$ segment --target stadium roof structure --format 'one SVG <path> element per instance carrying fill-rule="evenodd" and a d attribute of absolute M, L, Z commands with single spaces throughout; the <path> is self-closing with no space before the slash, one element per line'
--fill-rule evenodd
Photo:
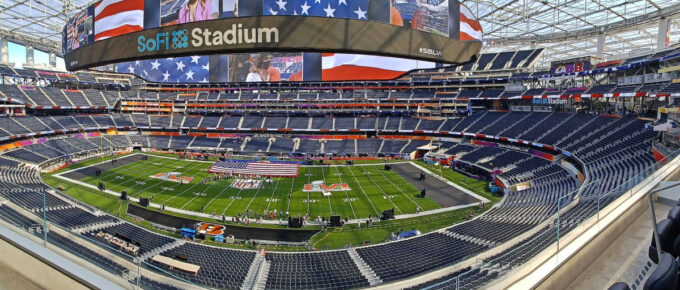
<path fill-rule="evenodd" d="M 13 42 L 25 45 L 32 45 L 34 48 L 48 52 L 54 52 L 58 55 L 61 55 L 62 31 L 68 19 L 97 1 L 91 0 L 0 0 L 0 37 L 4 37 Z"/>
<path fill-rule="evenodd" d="M 552 60 L 591 55 L 595 55 L 598 34 L 604 33 L 606 37 L 606 45 L 605 56 L 614 56 L 636 51 L 656 48 L 658 29 L 658 20 L 664 17 L 671 19 L 671 42 L 677 42 L 680 34 L 680 7 L 677 0 L 513 0 L 466 0 L 462 2 L 476 14 L 484 30 L 484 38 L 487 44 L 481 51 L 490 52 L 522 49 L 534 46 L 547 48 L 538 66 L 547 66 Z"/>
<path fill-rule="evenodd" d="M 666 17 L 672 20 L 671 34 L 672 42 L 677 41 L 680 34 L 680 4 L 675 0 L 462 0 L 480 20 L 484 31 L 484 37 L 488 45 L 482 51 L 487 52 L 523 49 L 533 47 L 546 47 L 547 51 L 539 61 L 539 66 L 544 66 L 553 60 L 590 55 L 595 55 L 597 35 L 604 32 L 606 36 L 606 56 L 613 56 L 635 51 L 655 48 L 658 29 L 658 19 Z M 91 0 L 0 0 L 0 36 L 16 43 L 33 46 L 37 49 L 61 55 L 61 32 L 68 18 L 97 1 Z"/>

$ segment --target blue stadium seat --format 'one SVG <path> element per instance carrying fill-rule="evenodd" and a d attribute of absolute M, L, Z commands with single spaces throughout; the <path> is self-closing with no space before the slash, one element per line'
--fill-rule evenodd
<path fill-rule="evenodd" d="M 678 279 L 678 265 L 674 257 L 666 253 L 662 257 L 655 270 L 651 274 L 648 278 L 643 287 L 644 290 L 656 290 L 677 289 Z"/>

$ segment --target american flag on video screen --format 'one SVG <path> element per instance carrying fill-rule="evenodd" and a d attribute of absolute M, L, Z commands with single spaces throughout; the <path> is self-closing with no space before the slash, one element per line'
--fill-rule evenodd
<path fill-rule="evenodd" d="M 144 1 L 136 0 L 103 0 L 93 5 L 95 6 L 94 19 L 95 41 L 143 30 L 144 20 Z"/>
<path fill-rule="evenodd" d="M 462 41 L 482 41 L 482 37 L 483 32 L 482 28 L 479 22 L 475 19 L 474 15 L 468 8 L 461 4 L 460 5 L 460 34 L 459 39 Z"/>
<path fill-rule="evenodd" d="M 210 172 L 215 173 L 242 175 L 252 175 L 268 177 L 298 177 L 299 165 L 297 164 L 281 163 L 255 162 L 231 161 L 219 161 L 211 166 Z"/>
<path fill-rule="evenodd" d="M 135 74 L 151 82 L 184 83 L 205 83 L 209 82 L 209 56 L 192 56 L 188 57 L 183 57 L 160 59 L 136 61 L 116 64 L 116 72 Z"/>
<path fill-rule="evenodd" d="M 298 15 L 356 19 L 368 20 L 368 0 L 264 0 L 263 5 L 264 15 Z"/>

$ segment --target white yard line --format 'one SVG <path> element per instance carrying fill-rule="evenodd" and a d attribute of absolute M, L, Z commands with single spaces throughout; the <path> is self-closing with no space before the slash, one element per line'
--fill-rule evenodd
<path fill-rule="evenodd" d="M 354 218 L 357 219 L 357 217 L 354 209 L 352 203 L 351 199 L 349 195 L 349 191 L 345 191 L 346 197 L 352 211 Z M 341 184 L 343 183 L 342 176 L 341 178 L 342 174 L 336 166 L 336 173 Z"/>
<path fill-rule="evenodd" d="M 292 198 L 292 192 L 294 188 L 295 181 L 295 177 L 294 176 L 291 185 L 291 187 L 289 191 L 289 196 L 288 201 L 287 208 L 286 212 L 290 212 L 290 206 Z"/>
<path fill-rule="evenodd" d="M 163 158 L 167 159 L 171 159 L 179 161 L 186 161 L 195 162 L 208 163 L 212 164 L 216 162 L 214 161 L 197 160 L 193 159 L 180 159 L 166 156 L 154 155 L 150 154 L 138 153 L 139 154 L 148 155 L 146 156 L 152 157 Z"/>
<path fill-rule="evenodd" d="M 274 197 L 275 192 L 276 193 L 279 183 L 281 179 L 280 177 L 279 179 L 278 179 L 273 191 L 272 190 L 272 195 L 271 195 L 266 209 L 268 212 L 271 204 L 271 202 Z"/>
<path fill-rule="evenodd" d="M 195 195 L 193 198 L 183 205 L 180 209 L 183 209 L 197 198 L 199 197 L 199 195 Z M 219 181 L 217 182 L 215 182 L 208 187 L 200 193 L 202 194 L 209 190 L 211 188 L 219 183 Z"/>
<path fill-rule="evenodd" d="M 428 215 L 431 214 L 440 213 L 457 210 L 457 209 L 466 208 L 478 205 L 478 203 L 474 203 L 472 204 L 462 205 L 451 207 L 432 210 L 415 214 L 396 215 L 394 219 L 402 219 Z M 221 221 L 221 216 L 214 216 L 210 214 L 184 210 L 166 206 L 164 209 L 165 211 L 177 213 L 185 215 L 212 219 Z M 66 177 L 54 175 L 61 179 L 69 182 L 78 184 L 85 187 L 98 191 L 97 187 L 93 185 L 79 181 L 76 181 Z M 261 220 L 260 223 L 267 224 L 273 224 L 278 225 L 281 223 L 277 220 Z M 361 222 L 365 222 L 365 219 L 353 219 L 355 220 L 350 220 L 345 224 L 356 224 Z M 109 190 L 105 190 L 103 192 L 120 198 L 120 193 Z M 157 209 L 161 209 L 161 205 L 156 203 L 150 203 L 149 206 Z M 139 202 L 139 198 L 129 197 L 127 198 L 132 202 Z M 226 219 L 230 219 L 232 216 L 225 216 Z M 316 223 L 310 220 L 309 224 L 314 224 Z M 238 195 L 240 195 L 240 191 Z"/>
<path fill-rule="evenodd" d="M 147 167 L 143 167 L 133 171 L 127 173 L 133 173 L 131 174 L 138 173 L 139 171 L 139 175 L 146 175 L 146 173 L 151 172 L 149 171 L 155 170 L 156 166 L 155 166 L 150 169 Z M 113 188 L 119 186 L 123 186 L 123 185 L 128 183 L 134 181 L 134 179 L 127 179 L 125 178 L 121 180 L 123 181 L 117 182 L 108 181 L 114 184 L 113 185 L 109 187 Z M 129 188 L 133 188 L 140 184 L 136 184 L 138 185 L 133 185 L 132 187 L 126 186 L 124 186 L 126 190 Z M 165 162 L 160 165 L 160 166 L 164 166 Z"/>
<path fill-rule="evenodd" d="M 465 193 L 485 202 L 489 202 L 489 200 L 444 178 L 441 177 L 413 162 L 409 161 L 403 162 L 393 162 L 388 164 L 398 164 L 409 163 L 430 175 Z M 461 205 L 411 214 L 396 215 L 394 219 L 404 219 L 433 214 L 447 212 L 478 205 L 478 202 L 465 205 Z M 94 191 L 99 191 L 97 187 L 94 185 L 74 180 L 63 175 L 85 168 L 92 167 L 107 162 L 111 160 L 107 160 L 98 163 L 52 175 L 65 181 L 78 184 L 84 187 L 92 189 Z M 221 220 L 221 216 L 214 216 L 209 214 L 169 207 L 164 207 L 165 211 L 191 216 Z M 375 206 L 361 186 L 361 185 L 351 169 L 350 172 L 359 186 L 360 191 L 364 194 L 378 216 L 379 214 Z M 145 155 L 150 157 L 177 160 L 176 158 L 142 153 L 133 153 L 124 157 L 128 157 L 138 155 Z M 346 165 L 325 165 L 321 166 L 303 166 L 306 167 L 337 167 L 338 171 L 340 167 L 351 167 Z M 206 205 L 206 208 L 226 191 L 230 187 L 226 187 L 221 192 Z M 119 198 L 120 193 L 108 189 L 103 192 Z M 267 220 L 262 220 L 261 223 L 266 224 L 280 224 L 278 220 L 273 221 Z M 346 224 L 354 224 L 365 221 L 365 219 L 353 219 Z M 183 160 L 184 161 L 207 163 L 215 163 L 211 161 L 191 160 Z M 150 207 L 160 209 L 162 205 L 155 203 L 150 203 Z M 133 202 L 139 202 L 138 198 L 128 196 L 128 199 Z M 222 212 L 224 214 L 235 200 L 234 198 Z M 358 164 L 353 166 L 378 166 L 375 164 Z M 290 209 L 290 204 L 292 199 L 288 199 L 288 212 Z M 291 190 L 294 188 L 295 178 L 291 184 Z M 239 197 L 242 191 L 240 189 L 235 197 Z M 310 175 L 307 180 L 311 179 Z M 232 217 L 224 217 L 228 219 Z M 343 178 L 340 178 L 341 183 Z"/>
<path fill-rule="evenodd" d="M 141 170 L 145 168 L 140 169 L 132 172 L 133 173 L 140 172 L 144 174 L 142 175 L 146 175 L 146 173 L 156 169 L 158 167 L 164 167 L 166 163 L 171 161 L 166 161 L 162 163 L 160 164 L 162 165 L 154 165 L 151 169 L 145 170 Z M 116 186 L 122 186 L 127 183 L 134 180 L 128 180 L 114 185 L 110 187 L 112 188 Z M 141 184 L 137 184 L 130 187 L 126 187 L 125 190 L 129 190 L 136 187 Z M 140 193 L 147 189 L 152 187 L 156 185 L 145 187 Z M 144 185 L 146 184 L 145 182 Z"/>
<path fill-rule="evenodd" d="M 198 180 L 195 184 L 176 195 L 170 198 L 163 201 L 163 203 L 167 203 L 172 200 L 182 195 L 189 190 L 201 184 Z M 187 172 L 197 166 L 195 165 L 194 165 L 185 171 L 183 172 Z M 180 185 L 182 183 L 178 183 L 178 184 L 172 186 L 173 192 L 175 188 L 175 187 Z M 160 192 L 156 194 L 159 194 L 165 191 L 165 189 L 164 189 Z"/>
<path fill-rule="evenodd" d="M 402 189 L 402 188 L 398 186 L 389 178 L 380 170 L 378 169 L 376 170 L 394 187 L 396 188 L 405 196 L 415 204 L 417 208 L 420 208 L 420 206 L 416 201 L 412 199 L 412 197 L 403 190 Z"/>
<path fill-rule="evenodd" d="M 254 195 L 248 203 L 245 210 L 248 211 L 250 206 L 253 201 L 257 196 L 261 190 L 262 188 L 262 184 L 260 184 L 260 187 L 259 187 Z"/>
<path fill-rule="evenodd" d="M 331 200 L 330 196 L 327 196 L 328 203 L 329 207 L 329 211 L 333 216 L 333 212 L 331 204 Z M 324 184 L 326 184 L 325 173 L 325 171 L 323 167 L 321 168 L 322 176 L 322 177 Z"/>
<path fill-rule="evenodd" d="M 356 177 L 352 169 L 350 168 L 349 170 L 356 182 L 359 187 L 360 190 L 364 195 L 371 205 L 374 210 L 374 211 L 376 214 L 376 216 L 380 216 L 380 214 L 377 210 L 374 204 L 366 193 L 361 185 L 361 184 Z"/>
<path fill-rule="evenodd" d="M 212 202 L 213 202 L 227 190 L 232 187 L 229 185 L 227 186 L 226 186 L 221 190 L 219 194 L 212 199 L 205 205 L 204 209 L 207 209 Z"/>
<path fill-rule="evenodd" d="M 445 178 L 435 174 L 431 171 L 419 165 L 414 162 L 409 163 L 424 172 L 434 177 L 463 192 L 476 198 L 481 201 L 486 202 L 484 203 L 490 202 L 490 200 L 471 191 L 457 184 L 452 182 Z"/>
<path fill-rule="evenodd" d="M 367 169 L 363 168 L 362 169 L 363 173 L 368 176 L 368 177 L 375 186 L 379 188 L 379 189 L 382 193 L 384 198 L 389 201 L 396 210 L 401 214 L 403 214 L 403 212 L 401 210 L 392 200 L 382 188 L 379 184 L 375 182 L 375 180 L 371 177 L 371 173 L 365 170 Z"/>
<path fill-rule="evenodd" d="M 76 171 L 86 168 L 92 167 L 98 165 L 108 162 L 110 162 L 110 160 L 106 160 L 104 161 L 90 165 L 78 168 L 69 170 L 58 174 L 53 175 L 56 176 L 58 176 L 70 173 Z M 146 154 L 138 153 L 132 153 L 134 154 L 127 155 L 122 158 L 125 158 L 137 155 L 144 155 Z"/>
<path fill-rule="evenodd" d="M 401 164 L 411 163 L 411 161 L 398 161 L 400 162 L 376 163 L 357 164 L 351 165 L 336 164 L 334 165 L 302 165 L 302 167 L 312 168 L 317 167 L 348 167 L 369 166 L 377 166 L 386 164 L 390 165 Z"/>
<path fill-rule="evenodd" d="M 231 202 L 223 209 L 222 214 L 223 215 L 225 214 L 228 209 L 233 203 L 236 199 L 236 198 L 240 197 L 241 192 L 243 192 L 243 189 L 239 189 L 239 191 L 236 196 L 235 195 L 233 199 L 231 199 Z"/>
<path fill-rule="evenodd" d="M 119 173 L 115 171 L 115 169 L 119 169 L 121 167 L 117 167 L 110 170 L 108 170 L 104 171 L 98 179 L 109 182 L 111 178 L 115 179 L 115 176 Z M 122 167 L 128 167 L 123 170 L 123 171 L 128 172 L 139 168 L 145 166 L 145 164 L 137 161 L 138 162 L 136 162 L 121 166 Z"/>

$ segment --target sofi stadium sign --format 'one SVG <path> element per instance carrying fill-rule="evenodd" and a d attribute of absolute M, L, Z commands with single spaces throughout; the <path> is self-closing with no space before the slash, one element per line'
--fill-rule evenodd
<path fill-rule="evenodd" d="M 268 28 L 244 28 L 243 23 L 233 24 L 231 28 L 223 31 L 219 30 L 214 31 L 207 28 L 203 29 L 198 27 L 192 29 L 190 34 L 188 30 L 175 30 L 171 32 L 166 32 L 156 33 L 155 36 L 149 37 L 145 35 L 140 35 L 137 39 L 137 52 L 142 53 L 149 51 L 154 51 L 156 52 L 188 48 L 191 47 L 195 48 L 205 46 L 215 46 L 234 45 L 244 43 L 248 44 L 271 43 L 279 43 L 279 29 L 274 27 Z"/>
<path fill-rule="evenodd" d="M 482 46 L 480 41 L 465 41 L 440 35 L 380 22 L 349 19 L 314 17 L 276 16 L 255 16 L 249 17 L 229 18 L 181 24 L 143 30 L 101 40 L 72 50 L 64 55 L 67 69 L 73 71 L 103 65 L 128 61 L 157 58 L 230 53 L 281 52 L 316 52 L 321 53 L 332 52 L 366 54 L 399 57 L 446 63 L 464 63 L 479 52 Z"/>

